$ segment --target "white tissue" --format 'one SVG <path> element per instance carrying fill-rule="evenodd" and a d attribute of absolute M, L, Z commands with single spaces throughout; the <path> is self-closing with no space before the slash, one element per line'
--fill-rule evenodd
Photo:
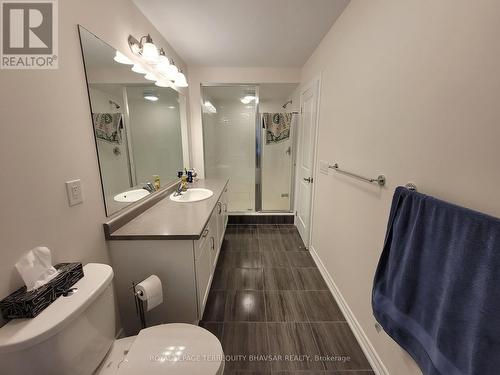
<path fill-rule="evenodd" d="M 52 266 L 51 251 L 45 247 L 37 247 L 27 252 L 24 256 L 23 255 L 15 265 L 16 268 L 26 285 L 28 292 L 45 284 L 57 275 L 58 271 Z"/>
<path fill-rule="evenodd" d="M 163 302 L 163 297 L 161 280 L 155 275 L 151 275 L 146 279 L 136 285 L 136 290 L 140 299 L 146 302 L 146 311 L 149 311 L 159 305 Z"/>

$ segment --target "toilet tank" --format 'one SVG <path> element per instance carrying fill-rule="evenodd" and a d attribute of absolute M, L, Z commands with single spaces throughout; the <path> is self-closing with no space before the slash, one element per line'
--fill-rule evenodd
<path fill-rule="evenodd" d="M 115 308 L 112 284 L 113 270 L 109 265 L 92 263 L 84 266 L 84 277 L 77 282 L 73 287 L 79 289 L 73 294 L 66 297 L 60 297 L 36 317 L 32 319 L 16 319 L 9 322 L 0 329 L 0 373 L 5 374 L 42 375 L 65 375 L 72 374 L 91 375 L 104 357 L 114 340 L 115 332 Z"/>

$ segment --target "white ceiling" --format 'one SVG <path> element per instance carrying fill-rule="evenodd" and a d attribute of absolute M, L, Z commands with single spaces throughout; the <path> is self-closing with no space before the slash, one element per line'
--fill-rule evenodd
<path fill-rule="evenodd" d="M 201 66 L 232 66 L 247 67 L 251 66 L 270 67 L 302 67 L 319 43 L 348 4 L 350 0 L 133 0 L 146 17 L 150 20 L 188 65 Z"/>

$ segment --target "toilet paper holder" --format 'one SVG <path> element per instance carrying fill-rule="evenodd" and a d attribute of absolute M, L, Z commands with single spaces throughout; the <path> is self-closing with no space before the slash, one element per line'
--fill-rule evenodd
<path fill-rule="evenodd" d="M 131 290 L 134 297 L 135 305 L 136 309 L 136 313 L 139 317 L 141 325 L 141 329 L 147 328 L 146 327 L 146 319 L 145 315 L 144 302 L 138 297 L 142 296 L 142 291 L 139 291 L 136 289 L 137 283 L 133 281 L 132 283 L 132 287 L 129 289 Z"/>

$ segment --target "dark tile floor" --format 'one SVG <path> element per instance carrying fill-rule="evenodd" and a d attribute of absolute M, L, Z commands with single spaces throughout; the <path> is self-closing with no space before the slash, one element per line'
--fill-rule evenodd
<path fill-rule="evenodd" d="M 254 375 L 260 374 L 345 375 L 373 375 L 370 366 L 308 251 L 304 246 L 294 225 L 229 225 L 227 230 L 205 311 L 200 326 L 207 328 L 220 339 L 227 359 L 225 374 Z"/>

